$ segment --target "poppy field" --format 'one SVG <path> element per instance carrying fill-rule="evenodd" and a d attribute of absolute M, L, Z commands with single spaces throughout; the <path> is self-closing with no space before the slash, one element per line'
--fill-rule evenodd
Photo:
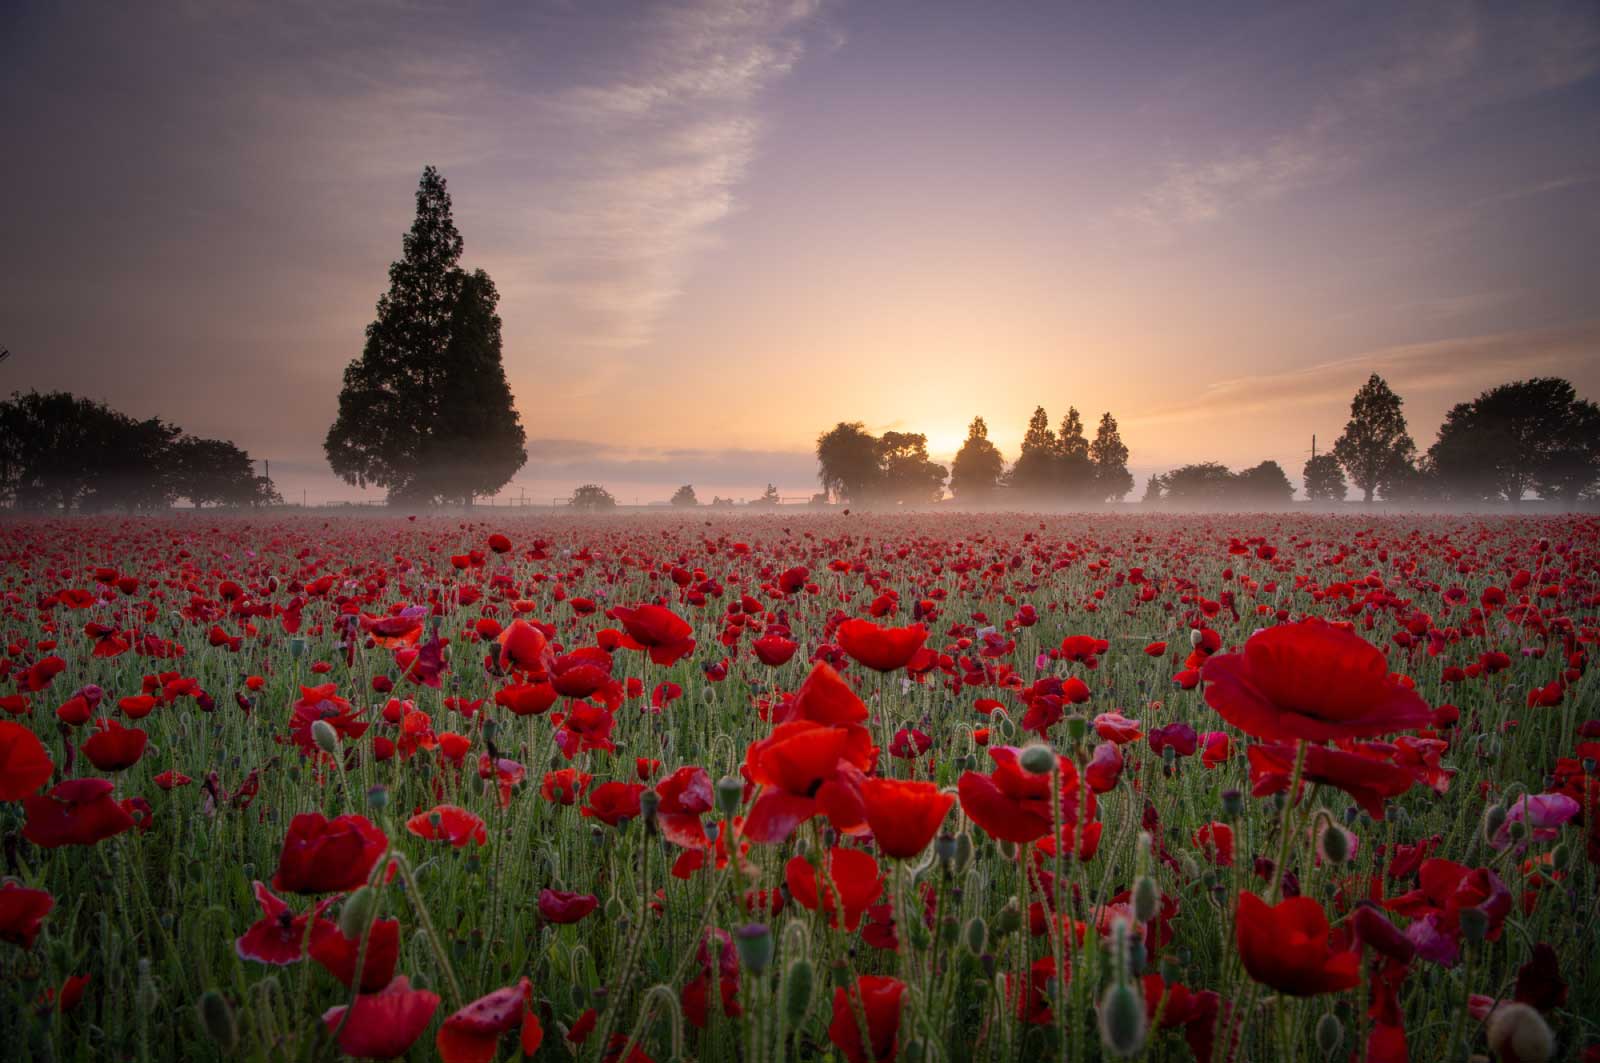
<path fill-rule="evenodd" d="M 0 1006 L 8 1059 L 746 1060 L 1497 1060 L 1600 1059 L 1600 683 L 1600 521 L 1591 516 L 849 514 L 215 518 L 10 521 L 0 525 L 5 597 L 0 618 Z"/>

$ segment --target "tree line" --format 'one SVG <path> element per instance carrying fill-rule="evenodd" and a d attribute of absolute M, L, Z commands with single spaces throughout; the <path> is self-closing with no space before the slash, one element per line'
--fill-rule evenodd
<path fill-rule="evenodd" d="M 1087 439 L 1078 409 L 1070 407 L 1058 430 L 1053 430 L 1046 409 L 1038 406 L 1032 416 L 1015 463 L 1008 468 L 1003 455 L 989 437 L 985 419 L 974 417 L 967 436 L 948 470 L 928 457 L 925 434 L 891 431 L 875 437 L 859 422 L 841 422 L 818 437 L 816 450 L 823 495 L 856 505 L 933 503 L 942 500 L 946 486 L 959 502 L 983 505 L 1001 496 L 1031 504 L 1078 504 L 1121 500 L 1134 485 L 1126 466 L 1129 451 L 1121 439 L 1115 418 L 1108 412 L 1102 416 L 1094 440 Z"/>
<path fill-rule="evenodd" d="M 138 420 L 96 401 L 63 392 L 41 393 L 34 391 L 0 403 L 0 500 L 16 508 L 54 512 L 165 509 L 181 498 L 196 506 L 256 506 L 283 502 L 268 479 L 255 474 L 251 459 L 231 441 L 187 435 L 177 426 L 155 418 Z"/>

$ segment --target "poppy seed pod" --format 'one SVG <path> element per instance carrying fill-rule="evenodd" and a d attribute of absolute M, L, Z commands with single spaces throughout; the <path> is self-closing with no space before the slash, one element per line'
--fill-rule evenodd
<path fill-rule="evenodd" d="M 339 744 L 339 736 L 334 727 L 325 720 L 319 719 L 313 722 L 310 729 L 312 738 L 319 749 L 328 754 L 336 754 Z"/>
<path fill-rule="evenodd" d="M 1492 840 L 1504 823 L 1507 817 L 1507 811 L 1503 805 L 1496 804 L 1488 807 L 1485 812 L 1482 825 L 1482 832 L 1484 840 L 1492 844 Z"/>
<path fill-rule="evenodd" d="M 974 855 L 974 848 L 971 836 L 965 832 L 957 836 L 953 866 L 957 874 L 963 871 L 970 865 Z"/>
<path fill-rule="evenodd" d="M 369 789 L 366 795 L 368 807 L 376 810 L 380 810 L 386 807 L 388 800 L 388 791 L 386 787 L 379 785 Z"/>
<path fill-rule="evenodd" d="M 739 779 L 729 776 L 725 776 L 718 781 L 716 788 L 716 799 L 719 812 L 725 817 L 730 818 L 736 813 L 740 806 L 743 794 L 743 785 Z"/>
<path fill-rule="evenodd" d="M 1137 990 L 1131 984 L 1119 983 L 1111 986 L 1099 1004 L 1099 1029 L 1102 1043 L 1110 1054 L 1117 1058 L 1132 1058 L 1142 1050 L 1146 1039 L 1147 1025 L 1145 1006 Z"/>
<path fill-rule="evenodd" d="M 1244 807 L 1243 795 L 1239 790 L 1230 788 L 1221 792 L 1221 804 L 1224 815 L 1230 819 L 1239 817 L 1243 813 Z"/>
<path fill-rule="evenodd" d="M 238 1030 L 233 1011 L 226 999 L 217 990 L 207 990 L 200 998 L 198 1008 L 202 1024 L 214 1042 L 223 1053 L 231 1053 L 236 1049 L 238 1042 Z"/>
<path fill-rule="evenodd" d="M 1015 738 L 1016 730 L 1015 725 L 1003 709 L 995 709 L 991 714 L 991 728 L 1000 735 L 1002 739 L 1008 742 Z"/>
<path fill-rule="evenodd" d="M 1343 864 L 1352 856 L 1351 834 L 1333 823 L 1327 823 L 1318 835 L 1317 844 L 1318 853 L 1327 863 Z"/>
<path fill-rule="evenodd" d="M 968 921 L 963 931 L 963 940 L 968 950 L 975 956 L 981 956 L 985 950 L 988 938 L 988 930 L 987 925 L 981 917 L 976 916 Z"/>
<path fill-rule="evenodd" d="M 1323 1015 L 1316 1025 L 1315 1032 L 1316 1043 L 1324 1058 L 1331 1061 L 1335 1056 L 1343 1041 L 1343 1025 L 1336 1015 L 1330 1012 Z"/>
<path fill-rule="evenodd" d="M 1004 936 L 1017 930 L 1021 925 L 1020 904 L 1014 896 L 1000 912 L 996 919 L 995 930 L 999 935 Z"/>
<path fill-rule="evenodd" d="M 1141 877 L 1136 881 L 1133 891 L 1133 911 L 1135 920 L 1143 925 L 1151 922 L 1159 912 L 1161 897 L 1160 889 L 1152 877 L 1146 875 Z"/>
<path fill-rule="evenodd" d="M 751 923 L 739 928 L 734 936 L 741 964 L 757 975 L 764 973 L 773 960 L 774 944 L 769 927 L 761 923 Z"/>
<path fill-rule="evenodd" d="M 1517 1060 L 1521 1063 L 1543 1063 L 1553 1057 L 1555 1047 L 1553 1034 L 1545 1020 L 1535 1008 L 1521 1002 L 1498 1005 L 1489 1017 L 1487 1027 L 1487 1042 L 1501 1060 Z"/>
<path fill-rule="evenodd" d="M 1019 760 L 1021 767 L 1032 774 L 1039 775 L 1047 774 L 1055 770 L 1058 765 L 1057 757 L 1053 749 L 1045 745 L 1032 745 L 1022 751 Z"/>
<path fill-rule="evenodd" d="M 1083 715 L 1074 713 L 1065 718 L 1069 738 L 1075 743 L 1082 740 L 1086 736 L 1088 728 L 1088 721 Z"/>

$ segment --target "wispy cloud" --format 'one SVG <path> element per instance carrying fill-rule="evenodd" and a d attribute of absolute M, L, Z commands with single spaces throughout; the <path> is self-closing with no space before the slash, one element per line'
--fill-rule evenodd
<path fill-rule="evenodd" d="M 1308 94 L 1291 73 L 1281 75 L 1283 95 L 1292 99 L 1303 93 L 1305 102 L 1278 125 L 1221 153 L 1209 146 L 1168 157 L 1161 176 L 1120 214 L 1158 229 L 1209 222 L 1250 203 L 1265 201 L 1338 180 L 1389 154 L 1415 149 L 1463 118 L 1489 106 L 1573 84 L 1600 70 L 1600 12 L 1590 4 L 1496 7 L 1449 4 L 1408 8 L 1413 17 L 1397 31 L 1384 24 L 1382 38 L 1366 48 L 1352 49 L 1346 68 Z M 1257 95 L 1270 79 L 1253 79 L 1249 90 Z"/>

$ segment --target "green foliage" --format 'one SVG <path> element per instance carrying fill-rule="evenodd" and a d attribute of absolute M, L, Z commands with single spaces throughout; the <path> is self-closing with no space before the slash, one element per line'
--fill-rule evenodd
<path fill-rule="evenodd" d="M 362 355 L 346 368 L 338 415 L 323 444 L 332 469 L 349 484 L 384 486 L 393 503 L 428 505 L 444 500 L 463 501 L 498 491 L 525 462 L 525 434 L 514 407 L 501 356 L 501 322 L 495 311 L 499 297 L 489 277 L 481 270 L 469 274 L 458 265 L 464 243 L 454 224 L 445 180 L 431 166 L 425 169 L 416 197 L 417 215 L 403 242 L 403 256 L 390 267 L 390 289 L 380 300 Z"/>
<path fill-rule="evenodd" d="M 569 500 L 569 505 L 575 509 L 591 512 L 610 510 L 616 508 L 617 502 L 613 495 L 602 486 L 595 484 L 584 484 L 577 488 Z"/>
<path fill-rule="evenodd" d="M 878 442 L 860 422 L 842 422 L 818 437 L 816 451 L 819 466 L 819 480 L 825 491 L 840 501 L 866 503 L 873 498 L 880 474 Z"/>
<path fill-rule="evenodd" d="M 1354 486 L 1363 492 L 1364 501 L 1369 502 L 1390 483 L 1404 474 L 1415 456 L 1415 445 L 1407 432 L 1407 424 L 1401 410 L 1403 402 L 1375 372 L 1352 399 L 1350 419 L 1343 433 L 1334 444 L 1333 453 Z"/>
<path fill-rule="evenodd" d="M 1231 494 L 1233 498 L 1244 504 L 1266 508 L 1286 505 L 1292 500 L 1294 490 L 1283 469 L 1274 461 L 1269 460 L 1249 469 L 1243 470 L 1235 476 Z"/>
<path fill-rule="evenodd" d="M 1451 409 L 1427 458 L 1440 488 L 1450 500 L 1468 502 L 1502 500 L 1516 505 L 1527 492 L 1573 504 L 1600 476 L 1600 406 L 1578 398 L 1571 382 L 1558 378 L 1537 378 L 1501 385 Z"/>
<path fill-rule="evenodd" d="M 1304 487 L 1308 498 L 1313 501 L 1343 501 L 1348 487 L 1338 459 L 1334 454 L 1324 453 L 1308 459 L 1303 470 Z"/>
<path fill-rule="evenodd" d="M 1095 438 L 1089 449 L 1089 456 L 1093 463 L 1098 499 L 1105 501 L 1121 501 L 1134 486 L 1133 478 L 1126 466 L 1130 451 L 1122 440 L 1116 420 L 1109 411 L 1102 415 Z"/>
<path fill-rule="evenodd" d="M 880 439 L 866 432 L 862 423 L 841 423 L 818 438 L 819 479 L 824 489 L 840 500 L 858 504 L 917 504 L 939 501 L 948 470 L 928 459 L 925 435 L 917 433 L 887 432 Z"/>
<path fill-rule="evenodd" d="M 677 489 L 670 500 L 671 505 L 678 507 L 694 507 L 699 505 L 694 488 L 689 484 L 684 484 Z"/>
<path fill-rule="evenodd" d="M 969 428 L 969 434 L 952 462 L 950 487 L 953 495 L 961 502 L 980 502 L 992 497 L 1000 482 L 1005 470 L 1005 463 L 1000 451 L 988 438 L 987 425 L 982 417 L 975 417 Z"/>
<path fill-rule="evenodd" d="M 1037 407 L 1030 419 L 1017 460 L 1010 472 L 1009 481 L 1011 486 L 1026 495 L 1036 498 L 1050 494 L 1057 483 L 1057 448 L 1055 435 L 1049 426 L 1049 418 L 1043 406 Z"/>

